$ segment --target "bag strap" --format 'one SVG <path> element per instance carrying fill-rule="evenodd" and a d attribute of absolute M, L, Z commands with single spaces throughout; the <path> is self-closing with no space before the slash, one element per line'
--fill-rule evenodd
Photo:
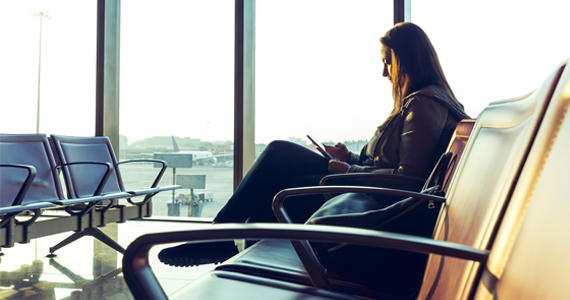
<path fill-rule="evenodd" d="M 450 170 L 451 162 L 455 161 L 455 155 L 451 152 L 446 152 L 441 155 L 436 165 L 432 171 L 425 184 L 422 190 L 429 189 L 427 188 L 437 187 L 436 189 L 429 192 L 431 194 L 442 196 L 446 193 L 443 187 L 445 187 L 446 179 L 449 179 L 447 175 L 448 171 Z"/>

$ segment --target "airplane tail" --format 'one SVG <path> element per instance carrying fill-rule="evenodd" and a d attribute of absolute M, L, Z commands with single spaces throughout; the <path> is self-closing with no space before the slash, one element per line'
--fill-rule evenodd
<path fill-rule="evenodd" d="M 180 152 L 180 150 L 175 140 L 175 138 L 172 134 L 173 151 L 174 152 Z"/>

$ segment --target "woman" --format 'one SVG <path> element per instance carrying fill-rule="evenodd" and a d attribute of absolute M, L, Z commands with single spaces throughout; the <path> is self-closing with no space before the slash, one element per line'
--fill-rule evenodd
<path fill-rule="evenodd" d="M 342 144 L 325 147 L 337 159 L 329 161 L 322 156 L 301 146 L 289 142 L 275 141 L 268 145 L 224 207 L 214 219 L 214 223 L 239 223 L 257 221 L 275 221 L 271 207 L 271 201 L 276 193 L 286 188 L 318 185 L 320 179 L 329 173 L 369 172 L 427 177 L 434 166 L 437 159 L 444 150 L 459 120 L 467 118 L 462 106 L 456 99 L 444 75 L 435 51 L 428 38 L 418 26 L 411 23 L 399 23 L 381 38 L 381 54 L 384 65 L 383 76 L 388 78 L 393 85 L 394 108 L 389 116 L 377 130 L 371 140 L 359 155 L 352 153 Z M 186 244 L 162 250 L 158 256 L 161 261 L 169 265 L 188 266 L 222 261 L 236 254 L 237 250 L 232 242 Z M 299 222 L 304 222 L 323 202 L 305 201 L 287 207 L 288 212 Z M 308 207 L 307 202 L 316 203 L 314 207 Z"/>

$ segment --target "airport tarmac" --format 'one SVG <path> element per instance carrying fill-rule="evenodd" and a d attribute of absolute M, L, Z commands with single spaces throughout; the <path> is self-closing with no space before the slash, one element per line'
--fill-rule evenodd
<path fill-rule="evenodd" d="M 220 168 L 215 168 L 211 166 L 198 166 L 190 168 L 175 168 L 176 175 L 205 175 L 205 189 L 194 189 L 194 193 L 207 192 L 213 193 L 213 201 L 201 203 L 201 210 L 200 217 L 215 217 L 218 211 L 222 208 L 233 193 L 233 168 L 226 167 Z M 156 175 L 160 169 L 154 168 L 154 164 L 140 163 L 121 164 L 120 171 L 126 190 L 133 190 L 150 187 Z M 179 194 L 189 194 L 191 189 L 181 189 L 174 192 L 163 192 L 153 197 L 153 216 L 168 216 L 168 201 L 178 197 Z M 173 168 L 168 168 L 165 172 L 158 186 L 173 185 Z M 189 205 L 179 205 L 179 216 L 184 217 L 189 216 Z M 171 207 L 171 211 L 177 216 L 178 210 Z"/>

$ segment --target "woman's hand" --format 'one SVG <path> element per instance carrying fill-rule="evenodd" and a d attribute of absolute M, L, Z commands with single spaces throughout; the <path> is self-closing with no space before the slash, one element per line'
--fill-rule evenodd
<path fill-rule="evenodd" d="M 336 174 L 343 173 L 347 173 L 350 167 L 351 166 L 347 163 L 334 159 L 329 161 L 329 165 L 328 169 L 331 173 Z"/>
<path fill-rule="evenodd" d="M 346 146 L 342 143 L 338 143 L 334 146 L 332 146 L 324 145 L 326 149 L 333 157 L 342 162 L 348 162 L 349 156 L 350 158 L 350 153 Z"/>

